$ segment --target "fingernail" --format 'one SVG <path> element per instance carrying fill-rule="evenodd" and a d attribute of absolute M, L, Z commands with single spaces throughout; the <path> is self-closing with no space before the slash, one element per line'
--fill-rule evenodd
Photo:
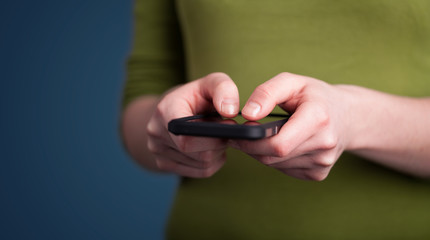
<path fill-rule="evenodd" d="M 224 113 L 231 115 L 235 114 L 236 107 L 235 106 L 233 103 L 226 101 L 224 101 L 221 106 L 221 111 Z"/>
<path fill-rule="evenodd" d="M 246 115 L 253 116 L 253 117 L 257 116 L 257 115 L 261 109 L 261 107 L 258 103 L 254 102 L 248 102 L 244 108 L 242 112 Z"/>

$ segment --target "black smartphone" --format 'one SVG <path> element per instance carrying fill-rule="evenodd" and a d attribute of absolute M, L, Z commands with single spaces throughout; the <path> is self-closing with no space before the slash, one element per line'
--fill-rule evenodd
<path fill-rule="evenodd" d="M 278 133 L 281 128 L 289 119 L 290 115 L 282 114 L 270 114 L 264 119 L 257 121 L 248 121 L 239 114 L 236 118 L 224 118 L 216 113 L 212 114 L 200 115 L 185 117 L 172 120 L 168 123 L 168 130 L 175 135 L 183 135 L 198 136 L 222 138 L 256 140 L 272 136 Z"/>

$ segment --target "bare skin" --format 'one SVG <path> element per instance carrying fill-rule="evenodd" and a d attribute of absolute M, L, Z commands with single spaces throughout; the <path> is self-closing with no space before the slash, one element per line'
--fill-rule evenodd
<path fill-rule="evenodd" d="M 174 173 L 184 176 L 198 178 L 210 177 L 221 168 L 226 159 L 225 152 L 228 141 L 219 139 L 183 136 L 176 136 L 168 132 L 167 123 L 173 119 L 193 115 L 214 109 L 227 118 L 236 116 L 239 110 L 239 97 L 237 88 L 233 81 L 224 73 L 214 73 L 200 79 L 176 88 L 159 97 L 149 96 L 140 98 L 129 105 L 124 113 L 122 122 L 123 136 L 126 147 L 134 159 L 149 169 Z"/>
<path fill-rule="evenodd" d="M 239 95 L 234 82 L 224 73 L 214 73 L 200 79 L 173 89 L 162 96 L 144 96 L 131 103 L 124 112 L 122 123 L 124 142 L 132 157 L 145 167 L 154 170 L 175 173 L 184 176 L 199 178 L 211 176 L 222 167 L 225 161 L 225 149 L 229 146 L 236 148 L 248 154 L 264 164 L 279 170 L 287 175 L 301 179 L 321 181 L 327 177 L 331 169 L 343 152 L 348 151 L 365 157 L 369 160 L 412 175 L 426 178 L 430 177 L 430 102 L 430 98 L 410 98 L 391 95 L 352 85 L 331 85 L 313 78 L 287 73 L 281 73 L 257 87 L 242 110 L 244 117 L 250 120 L 257 120 L 265 117 L 277 105 L 293 115 L 276 136 L 258 141 L 247 141 L 243 140 L 229 141 L 208 138 L 175 136 L 167 132 L 167 123 L 172 119 L 215 109 L 223 116 L 232 117 L 239 112 Z"/>

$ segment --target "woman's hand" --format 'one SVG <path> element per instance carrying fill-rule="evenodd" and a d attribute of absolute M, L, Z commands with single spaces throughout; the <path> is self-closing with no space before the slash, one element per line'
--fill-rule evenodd
<path fill-rule="evenodd" d="M 158 169 L 163 171 L 175 173 L 184 176 L 199 178 L 211 176 L 222 167 L 226 159 L 225 152 L 227 145 L 227 141 L 222 139 L 185 136 L 176 136 L 167 131 L 167 126 L 169 121 L 173 119 L 202 113 L 216 110 L 220 114 L 225 117 L 233 117 L 237 115 L 239 110 L 239 96 L 237 88 L 233 81 L 226 74 L 220 73 L 212 73 L 205 77 L 173 89 L 163 96 L 157 105 L 147 125 L 146 131 L 148 136 L 147 143 L 147 148 L 152 155 Z"/>
<path fill-rule="evenodd" d="M 222 73 L 213 73 L 205 77 L 174 89 L 165 94 L 162 98 L 145 96 L 131 103 L 124 111 L 122 123 L 124 143 L 132 156 L 142 165 L 150 169 L 165 171 L 191 177 L 209 177 L 221 168 L 225 160 L 225 150 L 228 145 L 247 153 L 263 163 L 296 178 L 321 181 L 327 177 L 331 169 L 343 151 L 349 151 L 391 168 L 420 177 L 430 178 L 430 130 L 429 126 L 430 98 L 411 98 L 392 95 L 352 85 L 331 85 L 313 78 L 287 73 L 280 74 L 259 86 L 250 97 L 242 112 L 243 116 L 249 120 L 256 120 L 266 117 L 277 105 L 293 115 L 276 136 L 256 141 L 236 140 L 229 141 L 213 138 L 177 136 L 168 133 L 167 126 L 168 122 L 173 119 L 215 110 L 225 117 L 233 117 L 238 113 L 239 99 L 237 87 L 229 77 Z"/>
<path fill-rule="evenodd" d="M 256 141 L 238 140 L 229 142 L 232 146 L 250 155 L 264 164 L 277 169 L 290 176 L 301 179 L 321 181 L 325 179 L 348 143 L 349 124 L 348 94 L 339 86 L 330 85 L 322 81 L 308 77 L 287 73 L 282 73 L 257 87 L 242 110 L 242 115 L 249 120 L 259 120 L 268 115 L 273 109 L 277 105 L 289 113 L 293 114 L 287 123 L 283 126 L 278 134 L 272 137 Z"/>

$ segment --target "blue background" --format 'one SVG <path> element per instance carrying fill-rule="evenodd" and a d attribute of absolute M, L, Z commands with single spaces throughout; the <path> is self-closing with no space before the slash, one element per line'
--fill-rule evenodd
<path fill-rule="evenodd" d="M 77 1 L 26 1 L 4 1 L 0 9 L 1 122 L 0 211 L 0 239 L 160 239 L 177 182 L 175 177 L 152 174 L 141 169 L 128 157 L 121 145 L 118 132 L 121 92 L 125 74 L 125 62 L 131 47 L 132 37 L 132 1 L 117 0 Z"/>

